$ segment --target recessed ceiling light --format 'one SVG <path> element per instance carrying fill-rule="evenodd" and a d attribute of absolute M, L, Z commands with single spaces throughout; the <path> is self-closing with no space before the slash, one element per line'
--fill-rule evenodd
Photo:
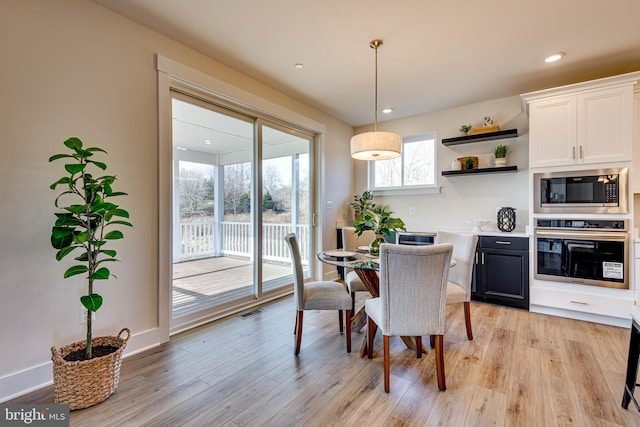
<path fill-rule="evenodd" d="M 296 63 L 294 66 L 294 68 L 299 69 L 303 69 L 304 65 L 301 63 Z"/>
<path fill-rule="evenodd" d="M 559 60 L 565 55 L 565 52 L 556 52 L 545 58 L 545 62 L 549 63 L 558 61 Z"/>
<path fill-rule="evenodd" d="M 210 145 L 211 144 L 211 140 L 205 140 L 205 144 Z"/>
<path fill-rule="evenodd" d="M 382 111 L 382 113 L 387 114 L 391 113 L 392 111 L 393 113 L 393 108 L 384 108 Z"/>

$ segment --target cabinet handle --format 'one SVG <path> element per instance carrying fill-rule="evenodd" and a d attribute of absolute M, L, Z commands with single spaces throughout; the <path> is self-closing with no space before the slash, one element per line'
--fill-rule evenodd
<path fill-rule="evenodd" d="M 507 241 L 495 241 L 496 244 L 505 245 L 509 245 L 513 242 Z"/>
<path fill-rule="evenodd" d="M 576 148 L 574 145 L 572 148 L 572 159 L 574 159 L 575 161 L 576 157 Z"/>
<path fill-rule="evenodd" d="M 475 262 L 477 266 L 478 263 L 478 252 L 476 252 L 475 255 Z"/>
<path fill-rule="evenodd" d="M 580 145 L 580 159 L 583 159 L 584 158 L 583 153 L 583 147 L 584 146 Z"/>
<path fill-rule="evenodd" d="M 482 255 L 481 260 L 482 258 L 482 265 L 486 264 L 485 263 L 485 258 L 484 260 L 485 256 L 485 254 L 483 251 Z"/>
<path fill-rule="evenodd" d="M 589 305 L 588 303 L 579 301 L 570 300 L 569 302 L 572 303 L 582 305 Z"/>

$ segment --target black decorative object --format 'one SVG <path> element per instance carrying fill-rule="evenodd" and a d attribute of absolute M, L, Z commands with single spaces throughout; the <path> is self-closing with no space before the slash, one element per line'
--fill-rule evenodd
<path fill-rule="evenodd" d="M 515 229 L 516 221 L 516 217 L 515 208 L 507 207 L 502 207 L 497 214 L 497 223 L 498 229 L 504 232 L 510 232 Z"/>

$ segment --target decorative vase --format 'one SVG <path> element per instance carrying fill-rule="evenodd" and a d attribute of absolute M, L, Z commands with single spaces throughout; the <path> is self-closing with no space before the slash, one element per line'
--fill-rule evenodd
<path fill-rule="evenodd" d="M 376 233 L 376 235 L 375 239 L 371 242 L 369 246 L 370 254 L 374 256 L 378 256 L 379 254 L 380 248 L 380 244 L 384 243 L 384 234 L 382 234 Z"/>
<path fill-rule="evenodd" d="M 505 232 L 510 232 L 514 230 L 516 225 L 516 217 L 515 208 L 507 207 L 502 207 L 497 214 L 497 225 L 499 230 Z"/>
<path fill-rule="evenodd" d="M 494 165 L 496 167 L 504 167 L 507 165 L 507 161 L 506 158 L 502 157 L 504 158 L 495 158 Z"/>
<path fill-rule="evenodd" d="M 93 338 L 92 345 L 94 349 L 99 346 L 108 346 L 116 348 L 112 353 L 86 360 L 74 361 L 67 361 L 63 359 L 69 354 L 79 350 L 84 351 L 87 341 L 80 341 L 58 349 L 55 347 L 51 347 L 53 366 L 55 404 L 68 404 L 70 410 L 82 409 L 99 403 L 107 399 L 116 389 L 118 385 L 122 354 L 130 335 L 129 328 L 123 328 L 117 336 L 109 336 Z M 126 337 L 122 336 L 126 331 Z"/>

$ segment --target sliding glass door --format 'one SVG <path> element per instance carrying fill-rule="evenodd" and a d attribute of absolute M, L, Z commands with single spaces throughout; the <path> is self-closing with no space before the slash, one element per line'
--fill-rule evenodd
<path fill-rule="evenodd" d="M 303 256 L 309 268 L 311 241 L 311 149 L 313 137 L 293 128 L 220 105 L 205 99 L 176 91 L 172 93 L 173 174 L 173 250 L 172 327 L 227 309 L 231 306 L 259 299 L 282 290 L 292 282 L 292 272 L 284 235 L 293 231 L 298 234 L 304 252 Z"/>

